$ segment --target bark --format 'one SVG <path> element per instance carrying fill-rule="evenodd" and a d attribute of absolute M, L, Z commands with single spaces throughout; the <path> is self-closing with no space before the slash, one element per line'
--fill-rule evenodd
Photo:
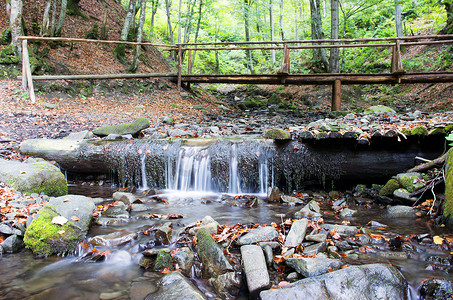
<path fill-rule="evenodd" d="M 21 43 L 22 42 L 17 40 L 17 37 L 22 35 L 22 14 L 23 4 L 22 0 L 11 0 L 10 3 L 10 18 L 9 23 L 11 31 L 11 36 L 12 38 L 11 43 L 15 49 L 16 55 L 20 56 L 22 51 Z"/>
<path fill-rule="evenodd" d="M 146 14 L 146 0 L 140 0 L 140 9 L 139 26 L 137 36 L 137 42 L 140 43 L 142 42 L 143 32 L 143 28 L 145 20 Z M 129 71 L 134 72 L 137 70 L 139 62 L 139 58 L 141 50 L 141 45 L 137 45 L 132 65 Z"/>
<path fill-rule="evenodd" d="M 184 37 L 183 41 L 184 43 L 188 43 L 190 38 L 190 32 L 192 28 L 192 20 L 194 13 L 194 9 L 196 2 L 197 1 L 189 1 L 187 4 L 187 13 L 188 17 L 186 17 L 186 24 L 184 33 Z"/>
<path fill-rule="evenodd" d="M 126 41 L 127 39 L 128 34 L 130 30 L 133 19 L 135 15 L 135 12 L 136 0 L 129 0 L 128 10 L 127 13 L 122 30 L 120 37 L 121 42 L 122 41 Z"/>
<path fill-rule="evenodd" d="M 170 12 L 171 4 L 171 0 L 165 0 L 166 4 L 166 8 L 167 24 L 167 39 L 169 39 L 171 44 L 173 44 L 173 33 L 171 21 L 171 10 Z"/>
<path fill-rule="evenodd" d="M 46 36 L 49 34 L 50 20 L 50 11 L 52 3 L 52 0 L 47 0 L 45 6 L 45 10 L 44 10 L 42 26 L 40 34 L 40 36 Z"/>
<path fill-rule="evenodd" d="M 285 40 L 285 32 L 283 26 L 283 12 L 284 8 L 283 4 L 283 0 L 280 0 L 280 14 L 279 19 L 281 35 L 281 39 L 284 40 Z"/>
<path fill-rule="evenodd" d="M 57 11 L 57 0 L 55 0 L 53 1 L 52 12 L 51 27 L 50 32 L 50 36 L 55 36 L 56 19 Z"/>
<path fill-rule="evenodd" d="M 244 0 L 244 21 L 245 33 L 245 37 L 246 41 L 250 41 L 249 19 L 250 15 L 250 4 L 249 0 Z M 251 50 L 246 50 L 248 59 L 248 65 L 249 69 L 252 74 L 254 73 L 254 69 L 253 65 L 252 54 Z"/>
<path fill-rule="evenodd" d="M 157 12 L 159 1 L 160 0 L 152 0 L 151 3 L 151 34 L 153 34 L 153 30 L 154 26 L 155 16 Z"/>
<path fill-rule="evenodd" d="M 294 22 L 295 28 L 296 40 L 299 40 L 299 32 L 298 28 L 299 24 L 298 15 L 298 6 L 299 4 L 297 0 L 295 0 L 294 5 L 295 10 L 294 13 Z"/>
<path fill-rule="evenodd" d="M 339 37 L 339 5 L 338 0 L 331 0 L 331 39 L 338 39 Z M 330 53 L 330 72 L 333 73 L 339 73 L 339 48 L 331 48 Z"/>
<path fill-rule="evenodd" d="M 310 0 L 311 18 L 312 18 L 311 23 L 311 34 L 313 40 L 320 39 L 324 39 L 324 34 L 322 28 L 322 22 L 320 4 L 320 0 Z M 329 64 L 327 58 L 325 49 L 321 48 L 313 48 L 313 62 L 316 69 L 322 72 L 327 72 Z"/>
<path fill-rule="evenodd" d="M 445 0 L 441 2 L 444 6 L 446 11 L 447 17 L 446 24 L 444 28 L 442 29 L 440 33 L 443 34 L 451 34 L 453 31 L 453 2 L 450 0 Z"/>
<path fill-rule="evenodd" d="M 401 10 L 401 2 L 400 4 L 398 0 L 396 0 L 395 7 L 395 18 L 396 36 L 398 37 L 402 37 L 403 35 L 402 23 Z"/>
<path fill-rule="evenodd" d="M 270 24 L 270 29 L 271 41 L 274 41 L 274 31 L 273 14 L 273 0 L 270 0 L 269 14 Z M 271 55 L 272 63 L 275 64 L 275 50 L 271 50 Z"/>
<path fill-rule="evenodd" d="M 55 36 L 61 36 L 61 34 L 63 27 L 65 18 L 67 11 L 67 4 L 68 0 L 62 0 L 61 4 L 60 13 L 58 21 L 55 32 Z"/>
<path fill-rule="evenodd" d="M 179 0 L 179 4 L 178 21 L 178 44 L 181 44 L 182 39 L 181 34 L 182 36 L 181 23 L 182 6 L 182 0 Z"/>
<path fill-rule="evenodd" d="M 202 16 L 203 0 L 198 0 L 200 1 L 199 4 L 198 17 L 197 26 L 195 34 L 194 43 L 197 43 L 198 39 L 199 31 L 201 23 Z M 193 55 L 193 56 L 190 68 L 192 69 L 193 66 L 195 61 L 196 56 L 196 52 L 194 50 Z M 216 59 L 218 59 L 217 50 L 216 52 Z M 217 62 L 218 64 L 218 61 Z"/>

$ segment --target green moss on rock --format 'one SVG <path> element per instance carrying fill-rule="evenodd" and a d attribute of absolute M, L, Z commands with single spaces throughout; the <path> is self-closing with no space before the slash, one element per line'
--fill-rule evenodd
<path fill-rule="evenodd" d="M 79 243 L 84 238 L 84 233 L 70 221 L 66 222 L 64 225 L 54 224 L 51 223 L 52 219 L 59 215 L 53 207 L 45 206 L 40 211 L 38 215 L 31 223 L 25 232 L 24 241 L 26 245 L 33 253 L 48 256 L 54 254 L 66 254 L 75 252 Z"/>
<path fill-rule="evenodd" d="M 384 186 L 380 191 L 379 195 L 380 194 L 382 196 L 389 196 L 393 195 L 393 192 L 399 188 L 400 188 L 400 186 L 399 182 L 395 179 L 390 179 Z"/>
<path fill-rule="evenodd" d="M 264 138 L 268 139 L 281 140 L 290 140 L 291 138 L 291 137 L 290 133 L 284 130 L 277 128 L 272 128 L 274 129 L 269 129 L 265 132 L 264 137 Z"/>
<path fill-rule="evenodd" d="M 434 128 L 429 131 L 429 135 L 438 135 L 445 134 L 445 129 L 443 128 Z"/>
<path fill-rule="evenodd" d="M 165 268 L 172 270 L 173 269 L 173 265 L 172 260 L 170 253 L 169 253 L 164 250 L 159 251 L 159 252 L 154 264 L 154 270 L 156 271 L 161 270 Z"/>
<path fill-rule="evenodd" d="M 428 129 L 424 126 L 418 126 L 413 129 L 412 128 L 411 135 L 428 135 Z"/>
<path fill-rule="evenodd" d="M 133 135 L 144 129 L 148 128 L 150 125 L 150 123 L 148 119 L 143 117 L 141 117 L 131 122 L 133 123 L 119 124 L 121 125 L 105 126 L 101 127 L 94 130 L 93 131 L 94 134 L 100 136 L 107 136 L 110 134 L 115 134 L 122 135 L 131 134 Z"/>

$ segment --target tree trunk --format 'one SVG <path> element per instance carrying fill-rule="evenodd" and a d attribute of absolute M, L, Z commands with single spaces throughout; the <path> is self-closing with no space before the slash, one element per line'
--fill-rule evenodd
<path fill-rule="evenodd" d="M 55 36 L 61 36 L 62 29 L 63 27 L 67 9 L 67 4 L 68 0 L 62 0 L 61 5 L 60 13 L 58 21 L 55 32 Z"/>
<path fill-rule="evenodd" d="M 166 4 L 166 8 L 167 24 L 167 39 L 170 39 L 170 43 L 173 44 L 173 33 L 171 21 L 171 10 L 170 12 L 171 4 L 171 0 L 165 0 Z"/>
<path fill-rule="evenodd" d="M 311 35 L 313 40 L 320 39 L 324 39 L 324 34 L 322 30 L 322 21 L 320 7 L 320 0 L 310 0 L 311 19 L 311 31 L 312 31 Z M 315 69 L 325 73 L 328 69 L 329 65 L 327 58 L 325 49 L 321 48 L 313 48 L 313 61 Z"/>
<path fill-rule="evenodd" d="M 396 35 L 398 37 L 402 37 L 403 35 L 402 23 L 401 12 L 401 2 L 400 4 L 399 0 L 396 0 L 395 7 L 395 17 Z"/>
<path fill-rule="evenodd" d="M 298 15 L 298 1 L 296 0 L 294 2 L 294 9 L 295 7 L 294 16 L 294 24 L 295 28 L 296 40 L 299 40 L 299 32 L 298 28 L 299 24 Z"/>
<path fill-rule="evenodd" d="M 23 4 L 22 0 L 11 0 L 10 3 L 10 18 L 9 23 L 11 31 L 11 39 L 12 37 L 11 43 L 14 48 L 16 55 L 20 56 L 22 51 L 21 42 L 17 40 L 18 37 L 22 35 L 22 14 Z"/>
<path fill-rule="evenodd" d="M 281 39 L 284 40 L 285 40 L 285 32 L 283 26 L 283 8 L 284 10 L 283 4 L 283 0 L 280 0 L 280 12 L 279 19 L 281 35 Z"/>
<path fill-rule="evenodd" d="M 445 27 L 441 30 L 441 34 L 451 34 L 453 31 L 453 2 L 452 2 L 449 0 L 445 0 L 441 3 L 444 5 L 446 11 L 447 17 L 446 23 Z"/>
<path fill-rule="evenodd" d="M 269 14 L 270 24 L 270 29 L 271 41 L 274 41 L 274 31 L 273 14 L 273 0 L 270 0 Z M 275 64 L 275 50 L 271 50 L 271 55 L 272 63 Z"/>
<path fill-rule="evenodd" d="M 133 22 L 133 18 L 135 14 L 135 12 L 136 0 L 129 0 L 128 10 L 126 16 L 123 27 L 121 32 L 120 39 L 122 41 L 126 41 L 130 30 L 131 24 Z"/>
<path fill-rule="evenodd" d="M 198 39 L 199 31 L 201 23 L 202 15 L 203 0 L 199 0 L 199 6 L 198 15 L 197 26 L 195 34 L 194 43 L 197 43 Z M 196 55 L 196 51 L 193 51 L 193 56 L 190 68 L 191 70 L 193 66 L 195 61 Z M 217 51 L 216 52 L 216 59 L 218 58 Z"/>
<path fill-rule="evenodd" d="M 192 26 L 192 20 L 194 13 L 194 9 L 196 2 L 196 0 L 192 1 L 188 1 L 187 6 L 187 13 L 188 17 L 186 17 L 186 24 L 184 33 L 184 37 L 183 41 L 184 43 L 188 43 L 190 38 L 190 33 Z"/>
<path fill-rule="evenodd" d="M 53 3 L 52 12 L 51 27 L 50 32 L 50 36 L 55 36 L 56 19 L 57 11 L 57 0 L 54 0 Z"/>
<path fill-rule="evenodd" d="M 331 0 L 331 39 L 338 39 L 339 37 L 339 5 L 338 0 Z M 333 73 L 339 73 L 339 48 L 331 48 L 330 51 L 330 72 Z"/>
<path fill-rule="evenodd" d="M 157 12 L 158 6 L 159 1 L 157 0 L 152 0 L 151 3 L 151 8 L 152 12 L 151 17 L 151 27 L 150 29 L 152 35 L 154 31 L 154 26 L 155 16 Z"/>
<path fill-rule="evenodd" d="M 142 42 L 143 32 L 143 28 L 145 20 L 146 14 L 146 0 L 140 0 L 140 9 L 139 26 L 137 36 L 137 42 L 140 43 Z M 134 72 L 137 70 L 139 62 L 139 58 L 141 50 L 141 45 L 138 45 L 137 44 L 133 62 L 130 69 L 129 70 L 130 72 Z"/>
<path fill-rule="evenodd" d="M 178 44 L 181 44 L 182 39 L 181 34 L 182 36 L 181 23 L 182 6 L 182 0 L 179 0 L 179 4 L 178 19 Z"/>
<path fill-rule="evenodd" d="M 249 19 L 250 11 L 250 4 L 249 0 L 244 0 L 244 19 L 245 33 L 245 37 L 246 41 L 250 41 Z M 248 59 L 248 66 L 251 73 L 252 74 L 254 73 L 254 69 L 253 65 L 252 54 L 251 50 L 246 50 Z"/>
<path fill-rule="evenodd" d="M 50 18 L 49 20 L 51 6 L 52 4 L 52 0 L 47 0 L 45 6 L 45 10 L 44 10 L 42 26 L 40 34 L 40 36 L 47 36 L 49 33 Z"/>

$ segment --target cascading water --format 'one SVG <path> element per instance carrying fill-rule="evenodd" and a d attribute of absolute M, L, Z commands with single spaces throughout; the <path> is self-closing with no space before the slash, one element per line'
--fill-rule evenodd
<path fill-rule="evenodd" d="M 241 181 L 240 179 L 241 177 L 239 173 L 238 166 L 238 162 L 237 145 L 233 144 L 231 148 L 231 156 L 229 168 L 229 187 L 228 192 L 232 194 L 237 194 L 242 193 L 241 186 Z"/>

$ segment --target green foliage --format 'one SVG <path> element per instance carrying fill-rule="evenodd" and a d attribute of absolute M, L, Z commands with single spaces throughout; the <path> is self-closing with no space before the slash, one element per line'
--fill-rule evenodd
<path fill-rule="evenodd" d="M 95 23 L 90 31 L 86 32 L 85 35 L 85 39 L 99 39 L 99 29 L 97 24 Z"/>
<path fill-rule="evenodd" d="M 448 146 L 453 146 L 453 132 L 450 132 L 450 134 L 444 138 L 449 142 L 452 142 L 448 144 L 450 145 Z"/>
<path fill-rule="evenodd" d="M 0 33 L 0 44 L 3 45 L 7 45 L 11 43 L 11 33 L 10 28 L 8 28 L 6 29 Z"/>

